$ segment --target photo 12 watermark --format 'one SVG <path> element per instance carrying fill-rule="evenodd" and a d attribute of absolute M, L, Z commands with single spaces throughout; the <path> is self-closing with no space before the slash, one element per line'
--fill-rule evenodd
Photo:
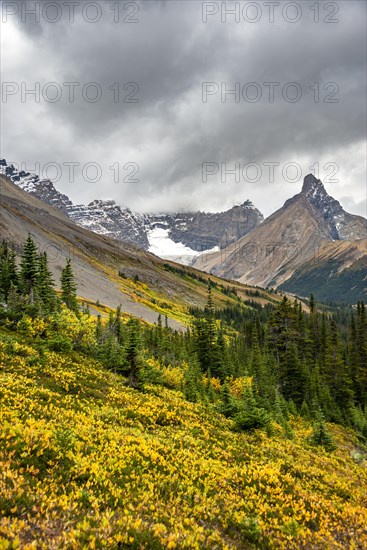
<path fill-rule="evenodd" d="M 59 83 L 54 81 L 45 83 L 37 82 L 30 83 L 28 82 L 3 81 L 1 84 L 1 102 L 4 103 L 18 101 L 22 103 L 54 103 L 63 102 L 72 104 L 83 101 L 90 104 L 94 104 L 106 100 L 115 103 L 134 104 L 139 103 L 139 85 L 135 82 L 128 82 L 124 83 L 116 82 L 109 84 L 101 84 L 97 82 L 67 82 Z"/>
<path fill-rule="evenodd" d="M 1 4 L 1 19 L 2 23 L 7 23 L 15 18 L 22 23 L 42 23 L 55 24 L 59 22 L 66 22 L 72 24 L 81 20 L 90 24 L 95 24 L 101 21 L 106 20 L 110 22 L 128 24 L 136 24 L 140 22 L 140 4 L 136 1 L 129 1 L 117 0 L 113 2 L 101 1 L 100 2 L 83 0 L 79 1 L 19 1 L 3 0 Z"/>
<path fill-rule="evenodd" d="M 335 82 L 314 82 L 308 85 L 302 85 L 297 82 L 283 82 L 270 81 L 258 82 L 252 81 L 243 83 L 239 82 L 220 82 L 208 81 L 202 83 L 202 103 L 212 102 L 231 103 L 256 103 L 260 101 L 270 103 L 274 103 L 278 101 L 283 101 L 287 103 L 297 103 L 304 99 L 310 99 L 315 103 L 339 103 L 338 92 L 339 94 L 339 85 Z"/>
<path fill-rule="evenodd" d="M 339 23 L 340 13 L 340 3 L 333 1 L 294 2 L 274 1 L 265 1 L 261 2 L 255 1 L 238 1 L 232 2 L 226 1 L 222 2 L 216 1 L 203 1 L 202 6 L 201 15 L 203 23 L 207 24 L 213 21 L 220 21 L 221 23 L 254 24 L 261 22 L 276 23 L 280 21 L 291 24 L 299 23 L 302 19 L 307 19 L 317 23 L 334 24 Z"/>
<path fill-rule="evenodd" d="M 282 163 L 276 161 L 250 162 L 215 162 L 211 161 L 202 163 L 202 183 L 208 183 L 213 177 L 220 178 L 221 183 L 239 183 L 243 182 L 248 183 L 257 183 L 261 181 L 268 183 L 275 183 L 276 179 L 281 177 L 283 181 L 293 184 L 302 180 L 306 174 L 299 163 L 293 161 Z M 335 177 L 339 170 L 338 164 L 332 161 L 324 163 L 320 168 L 320 163 L 316 162 L 307 168 L 307 174 L 311 172 L 317 179 L 322 179 L 325 184 L 338 183 L 339 180 Z"/>
<path fill-rule="evenodd" d="M 43 163 L 37 161 L 31 165 L 27 162 L 15 163 L 7 163 L 3 158 L 0 162 L 0 172 L 17 184 L 28 181 L 34 183 L 44 181 L 49 181 L 55 184 L 61 181 L 76 184 L 83 182 L 89 184 L 95 184 L 100 182 L 109 183 L 107 182 L 115 183 L 136 184 L 140 182 L 139 177 L 140 168 L 139 164 L 133 161 L 115 161 L 112 165 L 105 167 L 98 163 L 93 161 L 82 163 L 75 161 L 66 161 L 62 163 L 51 161 Z"/>

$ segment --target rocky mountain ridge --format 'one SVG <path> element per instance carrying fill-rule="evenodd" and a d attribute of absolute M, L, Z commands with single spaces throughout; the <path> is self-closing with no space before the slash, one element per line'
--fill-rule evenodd
<path fill-rule="evenodd" d="M 255 285 L 276 287 L 284 283 L 302 266 L 318 255 L 320 250 L 328 243 L 336 241 L 353 242 L 367 237 L 367 222 L 365 218 L 347 213 L 337 201 L 327 193 L 321 181 L 310 174 L 305 177 L 301 192 L 285 202 L 282 208 L 275 212 L 249 234 L 217 253 L 203 255 L 195 263 L 195 267 L 228 278 Z"/>
<path fill-rule="evenodd" d="M 241 205 L 237 205 L 225 212 L 213 213 L 195 212 L 152 214 L 143 214 L 132 212 L 129 208 L 120 206 L 111 200 L 96 200 L 87 205 L 75 205 L 68 197 L 57 190 L 50 179 L 41 179 L 38 175 L 18 169 L 12 164 L 8 165 L 5 159 L 0 160 L 0 172 L 25 191 L 46 203 L 57 208 L 70 219 L 79 225 L 100 234 L 135 244 L 146 250 L 150 250 L 163 257 L 180 260 L 184 263 L 191 263 L 194 258 L 205 251 L 222 248 L 236 241 L 262 223 L 264 218 L 258 209 L 248 200 Z"/>

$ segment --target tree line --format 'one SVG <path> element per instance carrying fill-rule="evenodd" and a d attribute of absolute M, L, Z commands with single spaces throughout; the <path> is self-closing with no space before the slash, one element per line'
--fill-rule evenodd
<path fill-rule="evenodd" d="M 50 269 L 46 252 L 38 253 L 37 246 L 30 233 L 24 244 L 19 267 L 16 259 L 17 255 L 7 242 L 3 241 L 0 246 L 0 301 L 2 309 L 9 316 L 13 316 L 15 320 L 24 313 L 41 316 L 49 314 L 57 310 L 62 302 L 71 310 L 77 312 L 79 308 L 77 297 L 77 288 L 70 258 L 66 260 L 66 264 L 61 273 L 61 292 L 59 297 L 55 290 L 55 283 Z"/>

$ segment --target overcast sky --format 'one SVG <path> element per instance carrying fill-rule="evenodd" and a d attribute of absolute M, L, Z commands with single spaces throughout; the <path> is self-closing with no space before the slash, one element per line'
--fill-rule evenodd
<path fill-rule="evenodd" d="M 366 216 L 366 5 L 365 1 L 321 2 L 217 2 L 183 1 L 117 2 L 110 0 L 95 2 L 71 1 L 13 2 L 2 0 L 1 73 L 3 84 L 1 106 L 1 156 L 32 171 L 39 165 L 41 174 L 61 178 L 55 185 L 75 202 L 87 203 L 96 198 L 113 198 L 119 203 L 140 211 L 189 210 L 195 209 L 219 211 L 249 198 L 266 216 L 280 207 L 286 199 L 300 191 L 303 177 L 318 167 L 318 175 L 331 195 L 338 199 L 348 211 Z M 39 23 L 28 10 L 40 9 Z M 40 88 L 39 97 L 24 92 Z M 79 163 L 74 169 L 64 163 Z M 224 12 L 233 8 L 237 11 L 233 14 Z"/>

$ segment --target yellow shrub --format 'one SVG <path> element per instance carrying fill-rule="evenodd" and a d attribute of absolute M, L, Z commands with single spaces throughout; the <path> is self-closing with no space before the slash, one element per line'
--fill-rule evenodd
<path fill-rule="evenodd" d="M 47 336 L 51 339 L 55 337 L 64 338 L 70 340 L 73 344 L 77 344 L 84 348 L 91 346 L 95 340 L 95 323 L 94 319 L 86 314 L 82 313 L 78 316 L 64 305 L 61 310 L 61 311 L 51 316 L 49 324 L 47 328 Z"/>
<path fill-rule="evenodd" d="M 184 376 L 184 372 L 181 368 L 177 367 L 167 366 L 168 367 L 163 367 L 162 372 L 163 384 L 172 389 L 181 390 Z"/>
<path fill-rule="evenodd" d="M 221 383 L 219 379 L 214 377 L 211 377 L 211 382 L 212 386 L 215 391 L 220 391 L 221 387 Z M 203 384 L 207 387 L 209 383 L 209 380 L 206 374 L 204 374 L 203 377 Z"/>
<path fill-rule="evenodd" d="M 158 360 L 153 357 L 148 357 L 150 358 L 146 359 L 146 363 L 151 367 L 153 367 L 159 369 L 161 368 L 161 366 Z"/>
<path fill-rule="evenodd" d="M 35 349 L 25 344 L 21 344 L 17 342 L 12 342 L 11 346 L 13 354 L 18 355 L 24 357 L 34 356 L 38 354 L 37 353 Z"/>
<path fill-rule="evenodd" d="M 245 389 L 252 385 L 252 377 L 241 377 L 236 379 L 235 379 L 230 382 L 230 390 L 231 394 L 238 398 L 240 398 L 243 396 Z"/>
<path fill-rule="evenodd" d="M 46 322 L 42 319 L 37 318 L 33 319 L 28 316 L 24 316 L 17 324 L 18 329 L 27 336 L 34 338 L 41 336 L 44 332 L 46 328 Z"/>

